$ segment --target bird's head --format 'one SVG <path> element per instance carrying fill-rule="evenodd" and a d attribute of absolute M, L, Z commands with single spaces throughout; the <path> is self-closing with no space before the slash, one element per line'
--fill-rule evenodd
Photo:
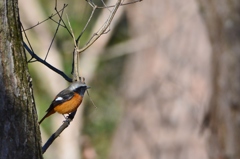
<path fill-rule="evenodd" d="M 77 93 L 81 95 L 82 96 L 84 96 L 85 91 L 90 88 L 90 87 L 86 85 L 86 84 L 79 81 L 75 81 L 77 82 L 73 82 L 68 88 L 68 89 Z"/>

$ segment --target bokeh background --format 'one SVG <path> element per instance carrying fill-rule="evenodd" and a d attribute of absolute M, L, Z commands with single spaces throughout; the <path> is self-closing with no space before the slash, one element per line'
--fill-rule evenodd
<path fill-rule="evenodd" d="M 74 120 L 71 124 L 51 146 L 44 155 L 44 158 L 76 159 L 179 159 L 238 158 L 239 138 L 238 132 L 239 110 L 239 80 L 233 80 L 239 78 L 239 42 L 239 3 L 235 0 L 210 0 L 144 0 L 140 2 L 120 7 L 107 33 L 102 36 L 86 51 L 80 56 L 80 75 L 86 78 L 86 82 L 91 88 L 89 92 L 90 96 L 85 95 L 84 100 Z M 67 82 L 60 76 L 38 62 L 28 64 L 33 78 L 34 91 L 39 119 L 43 116 L 50 103 L 57 93 L 68 86 Z M 63 71 L 71 77 L 73 41 L 66 29 L 60 27 L 46 61 Z M 19 0 L 19 7 L 23 28 L 28 28 L 47 18 L 54 13 L 55 1 L 43 0 L 39 1 Z M 41 58 L 45 57 L 57 27 L 56 21 L 60 20 L 56 16 L 27 31 L 28 36 L 34 50 Z M 64 4 L 68 4 L 63 17 L 65 21 L 68 15 L 75 37 L 81 32 L 91 13 L 92 9 L 86 1 L 80 0 L 57 0 L 57 6 L 59 10 Z M 87 40 L 97 31 L 106 20 L 109 14 L 109 9 L 98 9 L 94 14 L 91 22 L 80 41 L 80 47 L 85 45 Z M 45 120 L 41 126 L 43 144 L 48 138 L 61 124 L 64 118 L 60 115 L 56 114 Z M 105 5 L 113 5 L 115 0 L 104 1 Z M 94 0 L 96 4 L 103 6 L 103 0 Z"/>

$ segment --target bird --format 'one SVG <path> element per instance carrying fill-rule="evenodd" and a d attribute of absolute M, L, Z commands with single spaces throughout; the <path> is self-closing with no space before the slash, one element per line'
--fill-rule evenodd
<path fill-rule="evenodd" d="M 79 106 L 82 102 L 85 91 L 90 88 L 86 84 L 79 81 L 77 81 L 72 83 L 71 82 L 70 86 L 63 90 L 59 93 L 57 95 L 54 99 L 49 107 L 46 111 L 46 115 L 39 121 L 39 126 L 43 121 L 43 120 L 56 112 L 57 112 L 64 115 L 64 114 L 68 114 L 73 112 L 76 111 Z"/>

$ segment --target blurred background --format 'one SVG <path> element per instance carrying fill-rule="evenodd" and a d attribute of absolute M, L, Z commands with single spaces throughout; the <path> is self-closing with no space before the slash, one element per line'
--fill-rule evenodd
<path fill-rule="evenodd" d="M 44 158 L 73 159 L 190 159 L 234 159 L 240 158 L 240 127 L 239 100 L 240 86 L 239 82 L 240 72 L 239 58 L 240 16 L 239 12 L 240 4 L 237 0 L 151 0 L 144 0 L 140 2 L 120 7 L 107 33 L 102 36 L 87 50 L 80 56 L 80 75 L 86 78 L 86 82 L 91 88 L 84 98 L 84 102 L 79 109 L 72 123 L 51 146 L 44 155 Z M 29 63 L 29 67 L 33 80 L 34 91 L 39 120 L 43 116 L 56 94 L 67 87 L 68 83 L 63 78 L 40 63 Z M 60 27 L 49 53 L 46 61 L 71 76 L 73 41 L 66 29 Z M 55 1 L 43 0 L 39 1 L 19 0 L 19 8 L 21 16 L 21 21 L 25 29 L 33 26 L 55 13 Z M 56 16 L 26 32 L 36 54 L 44 59 L 54 36 L 59 18 Z M 68 4 L 63 15 L 65 23 L 68 15 L 75 36 L 79 35 L 91 14 L 92 8 L 85 0 L 57 0 L 57 7 L 60 11 L 64 4 Z M 103 25 L 109 15 L 110 9 L 97 9 L 89 26 L 80 41 L 80 47 L 84 46 L 89 38 Z M 62 123 L 63 119 L 62 115 L 55 114 L 44 121 L 41 125 L 42 140 L 43 145 L 48 138 Z M 96 5 L 112 5 L 117 2 L 113 0 L 104 1 L 95 0 Z M 92 103 L 91 98 L 96 106 Z"/>

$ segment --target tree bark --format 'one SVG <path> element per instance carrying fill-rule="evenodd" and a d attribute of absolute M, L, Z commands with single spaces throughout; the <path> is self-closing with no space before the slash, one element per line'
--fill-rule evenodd
<path fill-rule="evenodd" d="M 210 133 L 208 141 L 208 152 L 210 159 L 240 159 L 240 85 L 240 15 L 240 1 L 236 0 L 199 0 L 201 7 L 201 12 L 205 21 L 212 47 L 213 56 L 212 67 L 213 67 L 212 74 L 212 78 L 213 94 L 211 98 L 210 108 L 208 114 L 206 114 L 205 123 L 206 130 L 210 130 Z"/>
<path fill-rule="evenodd" d="M 0 21 L 0 77 L 0 126 L 0 159 L 37 159 L 42 158 L 41 151 L 41 140 L 39 128 L 37 121 L 37 114 L 34 101 L 31 83 L 31 78 L 28 71 L 27 60 L 22 43 L 22 39 L 18 8 L 18 0 L 2 0 L 0 3 L 0 12 L 1 16 Z"/>

